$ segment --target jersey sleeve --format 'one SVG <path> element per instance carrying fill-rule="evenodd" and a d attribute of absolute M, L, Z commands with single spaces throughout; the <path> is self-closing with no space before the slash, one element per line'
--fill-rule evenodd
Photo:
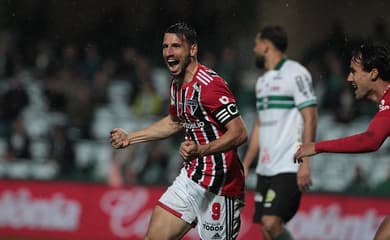
<path fill-rule="evenodd" d="M 201 99 L 203 105 L 213 116 L 220 124 L 225 125 L 230 121 L 240 115 L 236 105 L 236 101 L 232 93 L 223 79 L 219 78 L 215 78 L 209 85 L 202 90 L 202 94 Z"/>
<path fill-rule="evenodd" d="M 304 108 L 306 107 L 313 106 L 317 105 L 317 101 L 314 92 L 313 88 L 311 75 L 306 71 L 298 71 L 293 77 L 294 77 L 294 79 L 292 83 L 293 85 L 292 90 L 293 88 L 294 101 L 296 106 L 299 110 Z"/>
<path fill-rule="evenodd" d="M 390 134 L 390 110 L 386 113 L 378 113 L 370 123 L 367 130 L 365 132 L 347 137 L 334 140 L 320 141 L 315 144 L 315 151 L 318 153 L 324 152 L 341 153 L 361 153 L 370 152 L 378 150 L 385 140 Z"/>

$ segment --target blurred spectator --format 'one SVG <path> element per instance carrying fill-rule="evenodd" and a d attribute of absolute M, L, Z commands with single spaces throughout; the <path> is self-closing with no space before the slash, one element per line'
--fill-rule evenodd
<path fill-rule="evenodd" d="M 105 74 L 106 74 L 108 78 L 112 79 L 115 75 L 117 72 L 117 63 L 114 59 L 108 58 L 103 60 L 102 67 L 101 71 Z"/>
<path fill-rule="evenodd" d="M 337 121 L 342 123 L 346 123 L 350 122 L 357 116 L 358 112 L 357 106 L 356 105 L 356 101 L 354 101 L 354 94 L 349 83 L 345 82 L 342 83 L 342 87 L 339 97 L 339 106 L 335 108 L 336 120 Z"/>
<path fill-rule="evenodd" d="M 53 128 L 49 137 L 49 159 L 56 162 L 59 167 L 58 177 L 63 178 L 69 178 L 75 169 L 75 161 L 74 144 L 68 134 L 68 129 L 65 118 L 53 124 Z"/>
<path fill-rule="evenodd" d="M 94 115 L 93 100 L 92 96 L 91 87 L 86 84 L 81 83 L 77 86 L 75 86 L 74 91 L 69 97 L 69 103 L 67 106 L 67 114 L 69 121 L 69 126 L 78 132 L 78 138 L 87 139 L 91 138 L 90 131 L 92 121 Z"/>
<path fill-rule="evenodd" d="M 160 143 L 151 143 L 149 147 L 153 151 L 148 151 L 143 168 L 141 170 L 138 175 L 139 182 L 140 184 L 155 185 L 168 185 L 169 181 L 167 172 L 169 160 L 169 154 L 167 149 L 165 145 Z"/>
<path fill-rule="evenodd" d="M 329 51 L 324 55 L 326 72 L 327 73 L 326 80 L 326 87 L 323 100 L 324 100 L 320 105 L 325 109 L 332 110 L 336 110 L 340 104 L 340 96 L 345 80 L 344 71 L 341 59 L 336 53 L 335 51 Z"/>
<path fill-rule="evenodd" d="M 54 70 L 55 71 L 58 64 L 54 54 L 54 50 L 52 44 L 48 41 L 46 40 L 42 40 L 38 42 L 36 49 L 36 54 L 34 62 L 35 72 L 36 77 L 41 78 L 46 76 L 50 74 L 54 74 Z"/>
<path fill-rule="evenodd" d="M 88 44 L 86 48 L 85 49 L 85 58 L 82 67 L 83 72 L 88 80 L 92 80 L 95 75 L 96 72 L 101 69 L 102 66 L 100 53 L 97 45 L 93 44 Z"/>
<path fill-rule="evenodd" d="M 224 47 L 222 51 L 221 58 L 218 65 L 217 64 L 216 70 L 226 81 L 229 84 L 230 88 L 235 96 L 238 94 L 238 90 L 240 89 L 240 82 L 238 78 L 237 68 L 238 70 L 236 59 L 236 53 L 234 49 L 234 48 L 226 46 L 227 47 Z"/>
<path fill-rule="evenodd" d="M 97 71 L 94 75 L 93 79 L 92 90 L 93 93 L 92 98 L 93 104 L 95 107 L 107 104 L 108 102 L 108 89 L 110 81 L 109 77 L 107 73 L 102 71 Z"/>
<path fill-rule="evenodd" d="M 30 145 L 31 147 L 31 140 L 28 134 L 27 134 L 23 120 L 19 117 L 18 117 L 13 120 L 12 125 L 11 131 L 6 141 L 7 143 L 6 153 L 5 157 L 7 161 L 24 160 L 30 160 L 31 158 Z"/>
<path fill-rule="evenodd" d="M 15 40 L 16 42 L 15 35 L 10 31 L 6 31 L 4 30 L 0 32 L 0 77 L 10 77 L 14 75 L 15 73 L 15 60 L 13 60 L 19 56 L 16 52 L 15 46 Z"/>
<path fill-rule="evenodd" d="M 125 80 L 129 82 L 130 86 L 131 86 L 130 101 L 131 102 L 133 101 L 138 90 L 140 86 L 138 78 L 136 71 L 136 63 L 138 59 L 138 54 L 135 48 L 128 46 L 123 49 L 120 63 L 118 67 L 117 77 L 121 80 Z"/>
<path fill-rule="evenodd" d="M 141 86 L 141 88 L 137 94 L 133 104 L 132 107 L 134 113 L 139 117 L 154 117 L 161 113 L 162 109 L 160 96 L 158 94 L 154 87 L 150 81 L 145 81 Z"/>
<path fill-rule="evenodd" d="M 390 196 L 390 169 L 389 167 L 388 172 L 386 178 L 382 181 L 376 184 L 376 185 L 373 189 L 372 193 L 377 195 L 381 195 Z"/>
<path fill-rule="evenodd" d="M 349 184 L 348 184 L 344 190 L 344 192 L 348 193 L 349 194 L 365 194 L 369 193 L 371 189 L 370 188 L 366 177 L 364 171 L 360 165 L 356 165 L 354 171 L 354 175 L 352 179 Z"/>
<path fill-rule="evenodd" d="M 60 69 L 63 69 L 68 71 L 80 73 L 82 66 L 81 62 L 79 58 L 80 58 L 78 50 L 76 46 L 72 44 L 66 44 L 62 49 L 62 57 L 60 65 Z"/>
<path fill-rule="evenodd" d="M 44 83 L 44 95 L 48 104 L 49 111 L 54 112 L 61 112 L 65 114 L 68 101 L 64 91 L 64 88 L 61 81 L 57 77 L 53 76 L 49 77 L 48 77 Z"/>
<path fill-rule="evenodd" d="M 7 89 L 2 97 L 0 94 L 0 134 L 4 136 L 8 134 L 11 123 L 19 116 L 22 111 L 29 103 L 29 98 L 26 90 L 24 85 L 22 84 L 21 79 L 15 76 L 10 79 L 8 90 Z"/>

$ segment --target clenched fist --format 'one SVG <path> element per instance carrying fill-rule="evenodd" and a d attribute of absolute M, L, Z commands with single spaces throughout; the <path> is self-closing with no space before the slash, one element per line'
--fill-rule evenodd
<path fill-rule="evenodd" d="M 130 141 L 128 138 L 128 133 L 124 130 L 120 128 L 116 128 L 112 130 L 111 129 L 110 136 L 111 144 L 114 148 L 118 149 L 120 148 L 124 148 L 130 145 Z"/>
<path fill-rule="evenodd" d="M 195 142 L 191 141 L 185 141 L 181 143 L 179 151 L 180 154 L 183 159 L 183 160 L 188 161 L 198 157 L 199 153 L 197 152 L 199 151 L 198 146 Z"/>

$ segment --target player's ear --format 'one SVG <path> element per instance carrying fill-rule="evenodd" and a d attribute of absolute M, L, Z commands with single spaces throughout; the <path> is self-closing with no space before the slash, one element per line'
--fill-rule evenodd
<path fill-rule="evenodd" d="M 370 72 L 371 79 L 375 81 L 379 77 L 379 73 L 377 68 L 373 68 Z"/>
<path fill-rule="evenodd" d="M 197 54 L 198 50 L 198 46 L 195 42 L 195 44 L 192 44 L 190 48 L 190 55 L 191 57 L 195 57 Z"/>

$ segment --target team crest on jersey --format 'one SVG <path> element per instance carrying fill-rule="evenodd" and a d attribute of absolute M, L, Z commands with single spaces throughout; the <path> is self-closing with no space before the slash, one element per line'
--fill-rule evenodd
<path fill-rule="evenodd" d="M 200 92 L 200 88 L 198 83 L 196 83 L 193 85 L 193 89 L 197 92 Z"/>
<path fill-rule="evenodd" d="M 198 107 L 198 102 L 196 100 L 192 99 L 186 99 L 185 102 L 185 107 L 186 111 L 192 112 L 190 113 L 193 114 L 194 114 Z"/>
<path fill-rule="evenodd" d="M 379 111 L 389 110 L 390 108 L 390 107 L 388 104 L 387 106 L 384 99 L 382 99 L 379 105 Z"/>

